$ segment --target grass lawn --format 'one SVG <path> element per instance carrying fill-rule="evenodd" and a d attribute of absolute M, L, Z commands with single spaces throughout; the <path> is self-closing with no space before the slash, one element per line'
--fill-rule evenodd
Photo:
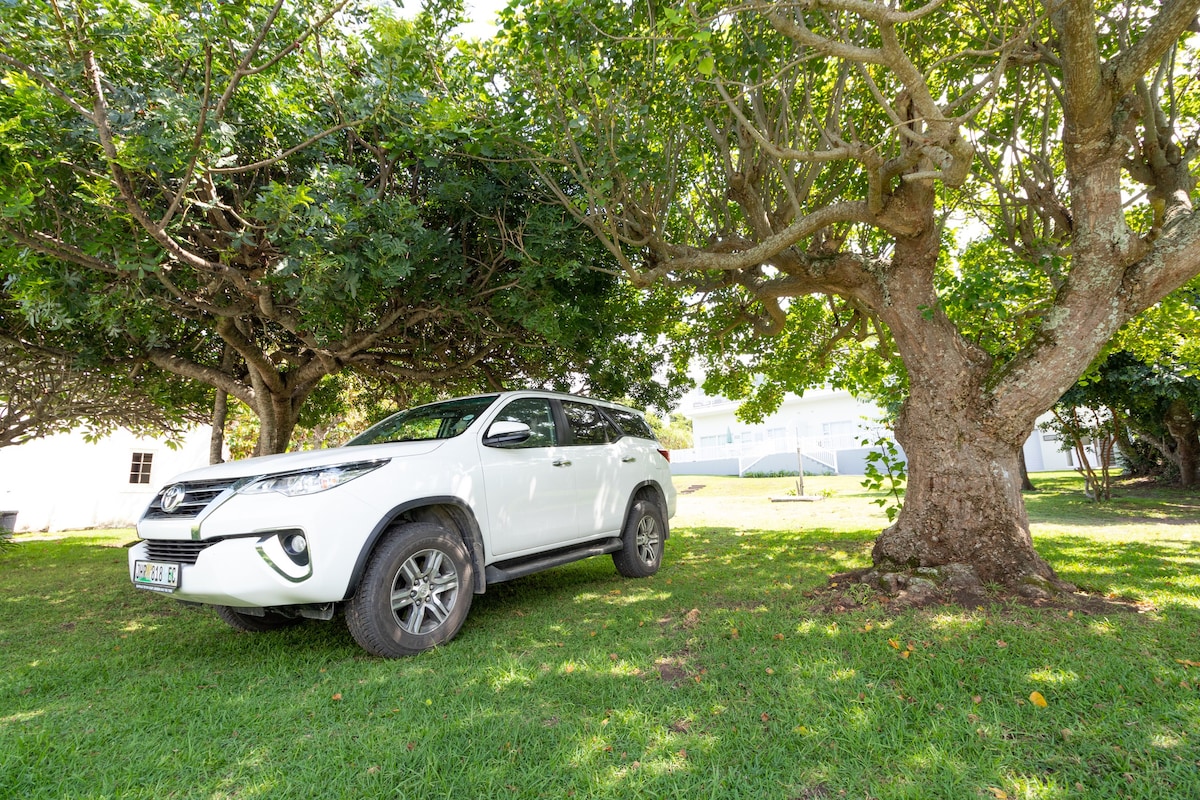
<path fill-rule="evenodd" d="M 1074 475 L 1035 476 L 1044 490 L 1027 498 L 1038 547 L 1065 579 L 1142 608 L 1102 614 L 1021 605 L 893 611 L 875 598 L 853 611 L 832 614 L 805 593 L 824 586 L 829 574 L 865 565 L 884 515 L 854 478 L 807 478 L 807 493 L 830 495 L 820 503 L 770 503 L 794 484 L 790 479 L 677 478 L 683 494 L 661 573 L 647 580 L 621 580 L 608 559 L 595 559 L 495 587 L 476 601 L 460 637 L 444 648 L 397 662 L 367 657 L 338 623 L 311 623 L 277 634 L 239 635 L 207 612 L 129 586 L 125 563 L 130 531 L 87 532 L 54 538 L 27 537 L 0 557 L 0 798 L 782 798 L 1200 798 L 1200 497 L 1164 490 L 1130 491 L 1103 508 L 1086 503 Z"/>

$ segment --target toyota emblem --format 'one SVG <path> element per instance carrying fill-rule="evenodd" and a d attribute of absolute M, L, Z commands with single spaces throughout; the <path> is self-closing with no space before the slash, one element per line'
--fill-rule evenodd
<path fill-rule="evenodd" d="M 164 490 L 161 501 L 161 507 L 164 512 L 168 513 L 174 513 L 183 502 L 186 495 L 186 491 L 182 485 L 174 485 Z"/>

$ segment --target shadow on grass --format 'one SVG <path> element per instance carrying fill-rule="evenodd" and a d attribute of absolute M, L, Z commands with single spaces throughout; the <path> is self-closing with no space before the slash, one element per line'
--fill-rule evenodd
<path fill-rule="evenodd" d="M 1041 535 L 1036 537 L 1037 550 L 1050 562 L 1063 577 L 1077 584 L 1082 590 L 1104 594 L 1136 590 L 1141 596 L 1166 595 L 1200 589 L 1200 540 L 1181 538 L 1158 538 L 1151 542 L 1142 541 L 1100 542 L 1083 536 L 1067 535 Z"/>
<path fill-rule="evenodd" d="M 1140 523 L 1153 524 L 1200 525 L 1200 495 L 1193 491 L 1167 487 L 1117 487 L 1111 500 L 1099 504 L 1084 495 L 1081 478 L 1063 477 L 1055 480 L 1037 481 L 1038 491 L 1024 493 L 1025 504 L 1032 522 L 1093 527 L 1110 527 Z"/>
<path fill-rule="evenodd" d="M 710 527 L 675 530 L 660 574 L 645 580 L 621 580 L 607 559 L 595 559 L 497 586 L 476 599 L 467 624 L 453 644 L 415 658 L 389 662 L 364 656 L 340 624 L 313 623 L 270 635 L 238 635 L 209 613 L 128 586 L 123 550 L 89 544 L 28 544 L 0 560 L 0 698 L 0 797 L 91 797 L 631 797 L 816 798 L 820 797 L 941 798 L 1008 795 L 1013 797 L 1200 797 L 1200 694 L 1188 666 L 1200 617 L 1192 608 L 1171 616 L 1074 617 L 1026 608 L 975 610 L 935 609 L 890 616 L 881 605 L 835 616 L 818 613 L 803 593 L 835 573 L 866 564 L 873 533 L 783 532 Z M 1039 541 L 1047 556 L 1099 575 L 1129 576 L 1148 591 L 1167 591 L 1170 571 L 1195 568 L 1197 543 L 1180 539 L 1112 553 L 1084 537 L 1054 536 Z M 1028 700 L 1035 690 L 1049 701 L 1043 709 Z"/>

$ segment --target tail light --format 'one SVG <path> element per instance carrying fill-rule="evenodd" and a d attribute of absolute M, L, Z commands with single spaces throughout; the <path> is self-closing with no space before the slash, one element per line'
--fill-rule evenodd
<path fill-rule="evenodd" d="M 667 462 L 670 462 L 670 451 L 666 449 L 658 449 L 658 451 L 663 457 Z"/>

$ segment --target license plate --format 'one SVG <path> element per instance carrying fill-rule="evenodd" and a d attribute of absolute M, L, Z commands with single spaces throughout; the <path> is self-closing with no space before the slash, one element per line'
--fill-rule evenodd
<path fill-rule="evenodd" d="M 173 592 L 179 585 L 180 565 L 176 563 L 136 560 L 134 566 L 134 574 L 133 581 L 136 587 L 163 592 Z"/>

